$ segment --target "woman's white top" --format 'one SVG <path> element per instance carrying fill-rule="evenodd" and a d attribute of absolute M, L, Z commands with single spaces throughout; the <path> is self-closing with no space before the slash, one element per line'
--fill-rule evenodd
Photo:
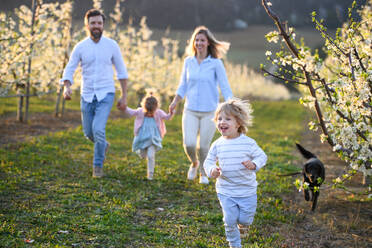
<path fill-rule="evenodd" d="M 219 93 L 218 89 L 219 87 L 225 100 L 231 99 L 233 95 L 229 84 L 224 66 L 221 59 L 213 58 L 210 56 L 207 57 L 199 64 L 195 56 L 190 56 L 185 59 L 178 89 L 176 93 L 182 98 L 186 97 L 185 108 L 189 110 L 203 112 L 208 112 L 215 111 L 219 101 Z"/>

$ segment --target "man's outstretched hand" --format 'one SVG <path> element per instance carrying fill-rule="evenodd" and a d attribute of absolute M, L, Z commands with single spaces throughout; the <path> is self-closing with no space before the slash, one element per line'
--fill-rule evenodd
<path fill-rule="evenodd" d="M 71 100 L 72 91 L 70 87 L 69 86 L 65 86 L 63 94 L 64 99 L 67 100 Z"/>

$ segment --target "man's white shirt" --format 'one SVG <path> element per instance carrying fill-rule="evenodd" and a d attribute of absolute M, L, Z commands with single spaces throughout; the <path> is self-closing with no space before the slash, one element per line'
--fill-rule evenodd
<path fill-rule="evenodd" d="M 73 75 L 79 63 L 81 64 L 83 81 L 81 87 L 81 95 L 86 102 L 92 102 L 94 95 L 96 95 L 98 101 L 102 100 L 106 95 L 108 93 L 115 93 L 113 64 L 115 66 L 117 74 L 117 79 L 127 79 L 128 75 L 126 67 L 124 63 L 120 49 L 115 40 L 102 36 L 97 44 L 89 37 L 88 37 L 77 44 L 74 48 L 71 54 L 70 59 L 64 71 L 63 76 L 60 82 L 62 83 L 66 80 L 69 80 L 73 85 Z"/>

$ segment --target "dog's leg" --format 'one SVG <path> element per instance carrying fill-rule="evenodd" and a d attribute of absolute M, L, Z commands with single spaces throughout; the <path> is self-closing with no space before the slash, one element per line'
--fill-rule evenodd
<path fill-rule="evenodd" d="M 309 191 L 308 189 L 304 189 L 304 197 L 306 201 L 309 201 L 310 200 Z"/>
<path fill-rule="evenodd" d="M 317 191 L 313 193 L 313 198 L 312 211 L 314 211 L 316 209 L 318 196 L 319 196 L 319 191 Z"/>
<path fill-rule="evenodd" d="M 314 189 L 312 185 L 310 188 L 310 196 L 311 194 L 310 201 L 312 201 L 313 203 L 314 199 Z"/>
<path fill-rule="evenodd" d="M 308 188 L 304 188 L 304 197 L 306 201 L 309 201 L 310 197 L 309 194 L 309 190 Z M 309 184 L 310 182 L 307 177 L 305 173 L 303 173 L 304 180 L 303 181 L 304 184 L 307 183 Z"/>

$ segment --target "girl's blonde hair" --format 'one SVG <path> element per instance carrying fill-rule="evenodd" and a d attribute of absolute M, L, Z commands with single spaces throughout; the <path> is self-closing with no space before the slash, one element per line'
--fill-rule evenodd
<path fill-rule="evenodd" d="M 144 98 L 142 99 L 141 104 L 141 105 L 144 110 L 145 114 L 153 114 L 159 106 L 159 103 L 156 97 L 155 96 L 154 91 L 151 89 L 149 89 L 145 91 L 147 92 Z"/>
<path fill-rule="evenodd" d="M 236 120 L 240 127 L 238 128 L 238 132 L 241 133 L 245 133 L 248 131 L 248 127 L 252 125 L 253 121 L 253 117 L 252 114 L 253 110 L 248 100 L 242 100 L 238 98 L 233 98 L 220 104 L 219 105 L 215 113 L 214 121 L 217 122 L 219 114 L 223 111 L 226 115 L 233 116 Z"/>
<path fill-rule="evenodd" d="M 198 26 L 194 31 L 186 47 L 186 55 L 189 56 L 194 56 L 196 55 L 195 40 L 197 35 L 200 34 L 204 34 L 207 38 L 209 43 L 208 50 L 208 55 L 211 55 L 211 57 L 216 58 L 220 58 L 224 56 L 227 52 L 230 46 L 230 43 L 223 41 L 218 41 L 206 26 Z"/>

